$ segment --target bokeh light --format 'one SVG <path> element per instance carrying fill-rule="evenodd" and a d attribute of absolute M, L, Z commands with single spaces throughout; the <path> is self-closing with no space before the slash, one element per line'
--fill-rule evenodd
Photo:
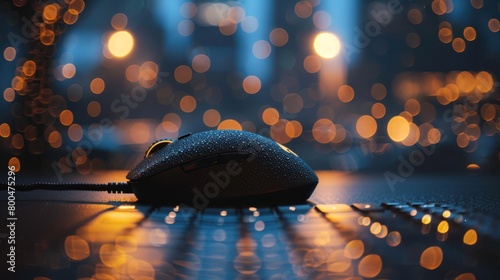
<path fill-rule="evenodd" d="M 326 59 L 330 59 L 336 57 L 340 51 L 341 47 L 340 41 L 337 36 L 331 33 L 324 32 L 326 33 L 321 33 L 316 36 L 314 40 L 314 49 L 317 54 L 321 57 Z"/>
<path fill-rule="evenodd" d="M 107 47 L 108 47 L 110 53 L 114 56 L 118 58 L 122 58 L 128 55 L 132 50 L 134 46 L 134 39 L 132 35 L 127 31 L 117 31 L 112 34 L 109 39 Z"/>
<path fill-rule="evenodd" d="M 396 117 L 392 117 L 388 123 L 387 127 L 387 131 L 388 135 L 391 139 L 392 140 L 396 142 L 400 142 L 404 140 L 409 134 L 410 130 L 410 127 L 408 121 L 404 118 L 400 116 L 394 116 Z"/>

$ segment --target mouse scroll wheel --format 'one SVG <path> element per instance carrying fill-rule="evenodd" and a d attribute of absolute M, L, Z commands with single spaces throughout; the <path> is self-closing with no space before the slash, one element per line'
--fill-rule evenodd
<path fill-rule="evenodd" d="M 157 141 L 156 141 L 150 145 L 150 146 L 146 152 L 144 158 L 145 158 L 155 153 L 161 149 L 162 148 L 172 143 L 173 141 L 169 139 L 162 139 Z"/>

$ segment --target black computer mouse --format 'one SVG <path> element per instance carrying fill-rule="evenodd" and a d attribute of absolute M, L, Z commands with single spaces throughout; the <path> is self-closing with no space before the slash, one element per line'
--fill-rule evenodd
<path fill-rule="evenodd" d="M 140 162 L 128 173 L 127 178 L 139 202 L 187 204 L 200 209 L 205 207 L 226 204 L 257 204 L 287 204 L 305 202 L 314 190 L 318 182 L 318 178 L 312 169 L 292 151 L 284 146 L 268 138 L 250 132 L 231 130 L 214 130 L 192 134 L 184 135 L 175 140 L 161 140 L 153 143 L 148 150 L 144 159 Z"/>

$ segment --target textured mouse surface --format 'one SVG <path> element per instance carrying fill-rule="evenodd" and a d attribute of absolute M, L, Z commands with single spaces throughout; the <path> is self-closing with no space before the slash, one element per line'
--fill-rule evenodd
<path fill-rule="evenodd" d="M 227 130 L 215 130 L 197 133 L 177 140 L 171 144 L 162 148 L 142 161 L 128 173 L 127 178 L 133 183 L 139 183 L 137 188 L 145 191 L 135 192 L 139 199 L 150 200 L 155 198 L 142 188 L 153 188 L 157 190 L 156 199 L 162 196 L 166 196 L 181 201 L 191 201 L 197 190 L 209 196 L 216 191 L 218 199 L 242 197 L 304 187 L 310 188 L 312 192 L 318 181 L 317 176 L 307 164 L 292 152 L 270 139 L 250 132 Z M 179 167 L 207 156 L 227 153 L 241 152 L 250 154 L 247 159 L 230 168 L 239 171 L 228 175 L 227 169 L 229 168 L 227 164 L 218 164 L 191 172 L 185 172 Z M 213 190 L 214 185 L 218 183 L 218 190 Z"/>

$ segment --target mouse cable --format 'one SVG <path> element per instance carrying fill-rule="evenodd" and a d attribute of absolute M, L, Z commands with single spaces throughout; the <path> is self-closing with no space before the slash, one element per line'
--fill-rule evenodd
<path fill-rule="evenodd" d="M 24 184 L 15 184 L 14 186 L 10 186 L 6 183 L 0 183 L 0 190 L 18 191 L 22 192 L 27 191 L 40 190 L 63 191 L 106 191 L 109 193 L 133 193 L 131 184 L 127 182 L 120 182 L 98 183 L 59 183 L 39 182 L 34 183 Z"/>

